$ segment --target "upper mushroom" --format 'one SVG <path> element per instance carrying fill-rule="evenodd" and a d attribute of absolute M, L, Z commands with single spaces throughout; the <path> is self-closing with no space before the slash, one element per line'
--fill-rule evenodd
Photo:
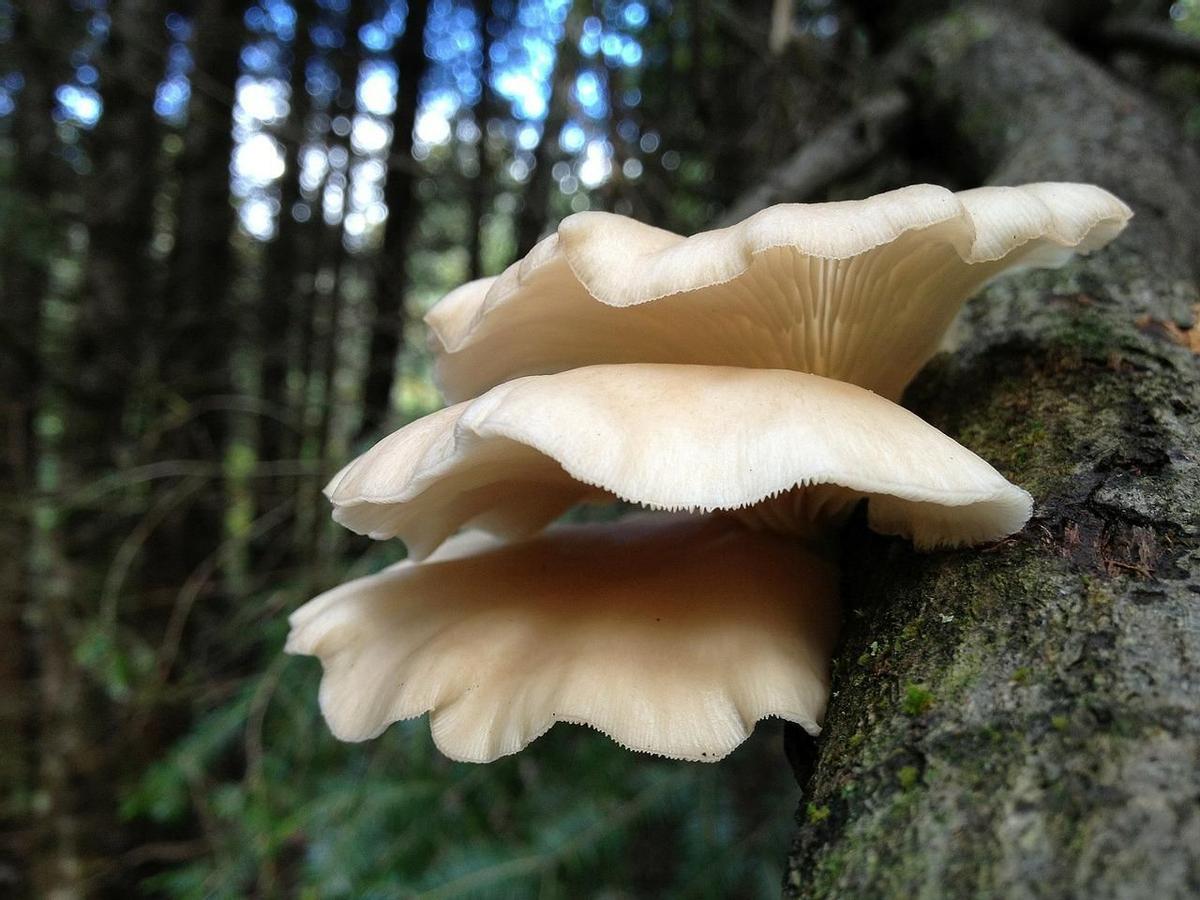
<path fill-rule="evenodd" d="M 576 214 L 500 276 L 471 282 L 448 295 L 425 317 L 434 337 L 439 382 L 451 402 L 471 397 L 512 378 L 602 363 L 657 362 L 793 369 L 854 383 L 894 400 L 934 352 L 962 303 L 993 277 L 1017 269 L 1060 265 L 1072 255 L 1098 249 L 1119 234 L 1133 213 L 1103 188 L 1083 184 L 1043 183 L 1012 187 L 987 187 L 955 193 L 932 185 L 915 185 L 858 201 L 774 206 L 728 228 L 684 237 L 616 215 L 594 212 Z"/>

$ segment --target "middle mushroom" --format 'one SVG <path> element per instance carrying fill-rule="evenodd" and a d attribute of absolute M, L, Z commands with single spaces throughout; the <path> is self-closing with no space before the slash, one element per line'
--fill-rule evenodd
<path fill-rule="evenodd" d="M 1006 269 L 1057 263 L 1115 237 L 1130 214 L 1119 200 L 1091 185 L 1038 185 L 959 194 L 924 185 L 855 203 L 774 208 L 730 229 L 684 239 L 610 216 L 573 218 L 508 274 L 452 293 L 429 316 L 442 347 L 438 366 L 454 397 L 482 392 L 391 434 L 340 472 L 327 487 L 337 521 L 372 538 L 403 538 L 414 561 L 330 591 L 294 614 L 288 650 L 320 656 L 325 668 L 321 706 L 336 734 L 348 740 L 375 736 L 392 722 L 430 711 L 435 741 L 452 758 L 483 762 L 520 749 L 559 720 L 593 725 L 631 748 L 684 759 L 715 760 L 731 751 L 763 716 L 777 715 L 817 732 L 828 694 L 828 662 L 836 632 L 835 532 L 854 506 L 865 499 L 869 526 L 926 548 L 990 542 L 1019 530 L 1031 514 L 1032 499 L 977 456 L 867 386 L 895 398 L 935 347 L 966 294 Z M 653 509 L 694 515 L 542 530 L 577 503 L 618 499 Z M 491 540 L 464 536 L 439 546 L 463 527 L 489 532 Z"/>

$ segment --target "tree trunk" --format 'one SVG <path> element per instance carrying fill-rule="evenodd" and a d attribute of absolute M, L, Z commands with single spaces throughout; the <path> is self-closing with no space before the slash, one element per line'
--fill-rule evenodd
<path fill-rule="evenodd" d="M 54 90 L 65 68 L 62 57 L 53 51 L 63 15 L 48 5 L 13 11 L 13 40 L 24 81 L 12 128 L 16 216 L 0 230 L 0 384 L 4 398 L 0 406 L 0 490 L 3 494 L 0 535 L 0 795 L 10 799 L 0 809 L 0 872 L 6 871 L 14 890 L 29 891 L 30 832 L 21 826 L 28 820 L 36 787 L 37 755 L 35 751 L 38 703 L 27 681 L 36 660 L 27 640 L 37 632 L 30 627 L 34 584 L 30 568 L 33 543 L 37 437 L 34 426 L 44 368 L 41 358 L 43 309 L 50 282 L 50 265 L 62 238 L 53 216 L 56 177 L 62 177 L 55 160 Z"/>
<path fill-rule="evenodd" d="M 785 886 L 790 895 L 806 897 L 1185 897 L 1200 891 L 1200 554 L 1200 374 L 1195 281 L 1200 235 L 1200 168 L 1171 121 L 1037 23 L 978 8 L 951 14 L 919 32 L 917 86 L 927 114 L 943 128 L 948 155 L 962 152 L 989 183 L 1074 179 L 1102 184 L 1130 203 L 1138 215 L 1116 245 L 1058 271 L 1014 277 L 969 304 L 959 348 L 931 364 L 905 398 L 911 407 L 1031 491 L 1037 501 L 1033 520 L 1022 534 L 986 550 L 924 555 L 857 526 L 849 533 L 845 553 L 876 564 L 846 565 L 847 620 L 825 733 L 818 744 Z"/>
<path fill-rule="evenodd" d="M 543 125 L 540 139 L 534 151 L 533 168 L 523 197 L 516 224 L 516 258 L 523 258 L 540 239 L 550 217 L 549 204 L 553 182 L 552 169 L 560 155 L 559 138 L 572 110 L 572 90 L 579 71 L 580 57 L 579 44 L 583 25 L 591 6 L 581 0 L 574 0 L 567 14 L 563 35 L 558 44 L 552 73 L 547 112 Z"/>
<path fill-rule="evenodd" d="M 234 392 L 234 361 L 239 344 L 238 315 L 231 295 L 235 267 L 232 238 L 236 214 L 230 200 L 230 159 L 234 146 L 232 128 L 240 46 L 245 32 L 241 0 L 203 0 L 195 9 L 190 46 L 195 65 L 186 126 L 174 173 L 178 186 L 173 249 L 167 262 L 165 287 L 159 300 L 157 329 L 147 336 L 153 359 L 146 377 L 154 396 L 152 429 L 162 429 L 162 438 L 154 450 L 161 458 L 224 460 L 231 431 L 229 399 Z M 226 537 L 225 513 L 229 496 L 224 478 L 212 478 L 147 536 L 143 558 L 153 562 L 144 569 L 147 587 L 170 595 L 204 569 Z M 214 608 L 227 593 L 219 578 L 212 578 L 202 596 L 211 616 L 224 616 L 228 608 Z M 143 609 L 137 619 L 140 628 L 157 634 L 169 627 L 168 611 L 153 617 Z"/>
<path fill-rule="evenodd" d="M 321 292 L 314 313 L 319 316 L 322 326 L 315 330 L 320 336 L 316 357 L 319 374 L 314 402 L 315 441 L 318 464 L 317 487 L 326 461 L 330 459 L 336 374 L 339 368 L 342 313 L 345 301 L 345 276 L 350 265 L 344 223 L 350 209 L 355 158 L 349 129 L 342 134 L 332 129 L 328 145 L 331 157 L 339 151 L 346 161 L 341 171 L 331 173 L 343 177 L 341 212 L 333 222 L 327 214 L 322 237 L 320 268 L 329 273 L 328 289 Z M 362 48 L 358 34 L 367 17 L 364 4 L 350 4 L 340 23 L 344 45 L 333 61 L 333 70 L 339 82 L 329 114 L 336 119 L 343 118 L 352 125 L 358 109 L 357 90 L 362 59 Z M 319 532 L 319 528 L 314 531 L 314 540 Z"/>
<path fill-rule="evenodd" d="M 124 527 L 124 517 L 71 506 L 71 489 L 121 465 L 129 450 L 128 414 L 138 403 L 138 364 L 148 329 L 143 313 L 152 271 L 149 253 L 157 180 L 145 161 L 158 147 L 159 130 L 152 108 L 155 87 L 161 75 L 165 38 L 156 3 L 144 0 L 110 3 L 111 29 L 96 61 L 105 112 L 85 142 L 92 169 L 83 185 L 83 216 L 89 240 L 75 318 L 69 327 L 68 400 L 60 410 L 64 426 L 53 461 L 62 474 L 54 485 L 63 492 L 47 501 L 60 513 L 42 533 L 27 615 L 36 681 L 38 778 L 32 851 L 27 859 L 35 895 L 68 899 L 86 896 L 110 874 L 111 853 L 118 840 L 113 763 L 118 754 L 104 726 L 112 714 L 111 703 L 87 676 L 76 652 L 85 621 L 95 611 L 97 586 L 92 567 L 111 558 L 114 531 Z"/>
<path fill-rule="evenodd" d="M 410 4 L 403 35 L 396 45 L 395 58 L 399 80 L 392 122 L 393 129 L 384 197 L 388 212 L 381 249 L 374 262 L 373 295 L 375 306 L 363 394 L 363 417 L 359 432 L 359 438 L 375 435 L 389 416 L 396 362 L 403 344 L 405 293 L 408 289 L 407 258 L 409 240 L 416 222 L 416 168 L 412 155 L 413 133 L 419 102 L 419 88 L 429 63 L 424 50 L 424 36 L 429 4 L 424 0 L 415 0 Z"/>
<path fill-rule="evenodd" d="M 302 236 L 314 226 L 296 221 L 292 210 L 302 199 L 300 176 L 312 98 L 306 89 L 306 66 L 313 49 L 310 32 L 315 16 L 315 0 L 303 0 L 294 4 L 296 19 L 289 75 L 289 110 L 281 138 L 287 161 L 287 170 L 281 180 L 277 231 L 264 253 L 265 274 L 259 306 L 260 391 L 269 417 L 263 421 L 259 439 L 259 458 L 270 461 L 282 459 L 296 449 L 298 424 L 289 401 L 288 374 L 292 359 L 293 336 L 296 332 L 303 293 Z M 283 493 L 269 487 L 263 489 L 265 502 L 269 502 Z"/>
<path fill-rule="evenodd" d="M 482 59 L 480 74 L 480 96 L 471 109 L 471 117 L 479 133 L 477 148 L 477 169 L 468 185 L 468 233 L 469 279 L 474 280 L 484 275 L 484 251 L 485 219 L 491 207 L 495 170 L 489 150 L 488 125 L 498 113 L 498 103 L 492 84 L 493 65 L 491 61 L 493 17 L 491 0 L 474 0 L 474 7 L 479 34 Z"/>
<path fill-rule="evenodd" d="M 158 345 L 165 355 L 158 367 L 164 378 L 189 401 L 231 393 L 230 346 L 235 318 L 230 297 L 233 269 L 232 234 L 235 213 L 229 197 L 229 159 L 233 151 L 232 116 L 241 40 L 243 5 L 239 0 L 205 0 L 196 10 L 191 47 L 197 72 L 203 73 L 192 92 L 177 170 L 180 191 L 175 205 L 177 225 L 161 314 L 167 340 Z M 206 458 L 220 457 L 227 428 L 223 413 L 207 415 L 202 433 L 189 432 L 190 451 Z"/>
<path fill-rule="evenodd" d="M 340 168 L 332 165 L 326 179 L 342 181 L 341 212 L 334 216 L 329 209 L 323 211 L 317 267 L 320 289 L 315 292 L 312 305 L 314 343 L 304 400 L 312 409 L 302 417 L 306 439 L 313 442 L 315 467 L 302 491 L 307 497 L 316 498 L 330 470 L 330 461 L 339 457 L 335 431 L 336 379 L 341 363 L 346 285 L 353 264 L 346 244 L 345 218 L 350 211 L 355 161 L 349 128 L 343 133 L 331 127 L 328 138 L 328 159 L 341 155 L 346 161 Z M 344 38 L 340 52 L 332 58 L 332 68 L 339 84 L 328 112 L 334 123 L 341 119 L 352 125 L 358 112 L 357 94 L 363 49 L 358 37 L 367 11 L 363 4 L 350 4 L 338 24 Z M 301 527 L 308 526 L 303 545 L 308 559 L 328 563 L 336 555 L 340 536 L 323 515 L 310 516 L 310 506 L 300 518 Z M 329 197 L 322 191 L 322 202 Z"/>
<path fill-rule="evenodd" d="M 91 397 L 72 419 L 68 440 L 77 465 L 91 473 L 108 469 L 123 443 L 124 412 L 130 407 L 145 336 L 153 331 L 146 321 L 146 301 L 152 282 L 149 254 L 157 180 L 145 160 L 159 148 L 160 132 L 152 108 L 155 87 L 161 75 L 166 43 L 153 0 L 124 0 L 112 4 L 110 33 L 97 61 L 105 110 L 86 144 L 92 169 L 84 186 L 84 217 L 88 235 L 88 249 L 75 334 L 75 382 Z"/>

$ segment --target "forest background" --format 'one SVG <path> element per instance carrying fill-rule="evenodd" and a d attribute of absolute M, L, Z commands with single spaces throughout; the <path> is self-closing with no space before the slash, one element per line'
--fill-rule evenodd
<path fill-rule="evenodd" d="M 1107 848 L 1140 853 L 1146 879 L 1168 897 L 1194 887 L 1200 786 L 1200 618 L 1196 612 L 1196 262 L 1200 257 L 1200 2 L 873 3 L 830 0 L 0 0 L 0 894 L 47 897 L 753 896 L 950 894 L 1043 884 L 1118 890 Z M 925 180 L 957 188 L 1045 179 L 1097 181 L 1131 203 L 1139 215 L 1121 253 L 989 292 L 967 310 L 954 356 L 940 358 L 905 401 L 1034 492 L 1039 504 L 1030 534 L 987 555 L 988 572 L 955 553 L 920 557 L 858 528 L 855 540 L 893 571 L 848 573 L 849 628 L 838 662 L 831 727 L 818 750 L 766 722 L 728 761 L 700 767 L 629 754 L 590 730 L 560 727 L 523 754 L 483 767 L 451 763 L 434 751 L 424 721 L 401 723 L 369 745 L 337 744 L 316 711 L 317 662 L 281 655 L 288 613 L 320 590 L 401 558 L 399 543 L 373 544 L 331 524 L 319 487 L 343 462 L 391 429 L 438 407 L 420 316 L 463 280 L 499 272 L 573 211 L 610 210 L 686 234 L 733 221 L 774 202 L 847 199 Z M 1110 773 L 1097 759 L 1133 760 Z"/>

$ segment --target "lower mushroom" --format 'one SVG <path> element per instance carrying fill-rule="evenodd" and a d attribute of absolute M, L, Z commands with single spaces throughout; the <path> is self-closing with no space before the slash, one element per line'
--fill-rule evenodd
<path fill-rule="evenodd" d="M 727 517 L 650 514 L 610 524 L 559 526 L 527 541 L 503 545 L 473 532 L 458 536 L 423 563 L 402 563 L 379 574 L 341 585 L 295 612 L 287 651 L 319 656 L 325 669 L 320 695 L 321 708 L 335 735 L 347 741 L 374 738 L 391 723 L 429 712 L 433 739 L 444 754 L 459 761 L 486 762 L 518 751 L 560 721 L 591 725 L 630 749 L 686 760 L 719 760 L 740 744 L 763 717 L 778 716 L 817 734 L 828 695 L 828 662 L 837 629 L 836 568 L 826 554 L 770 533 L 752 531 Z"/>
<path fill-rule="evenodd" d="M 738 745 L 762 716 L 780 716 L 816 732 L 828 694 L 827 670 L 836 628 L 836 571 L 826 552 L 847 512 L 865 498 L 871 528 L 911 538 L 918 546 L 962 545 L 997 539 L 1024 526 L 1032 499 L 974 454 L 897 405 L 859 387 L 793 371 L 649 364 L 599 366 L 519 379 L 400 429 L 343 470 L 327 488 L 340 523 L 378 538 L 402 536 L 415 558 L 431 556 L 337 588 L 296 611 L 288 651 L 319 656 L 325 668 L 320 705 L 335 734 L 349 741 L 373 737 L 395 721 L 429 712 L 435 741 L 452 758 L 482 762 L 517 751 L 560 720 L 592 725 L 633 749 L 684 759 L 715 761 Z M 617 497 L 649 507 L 693 511 L 693 515 L 643 515 L 608 525 L 560 526 L 529 538 L 569 506 L 595 497 Z M 486 528 L 513 543 L 470 533 L 442 542 L 462 526 Z"/>

